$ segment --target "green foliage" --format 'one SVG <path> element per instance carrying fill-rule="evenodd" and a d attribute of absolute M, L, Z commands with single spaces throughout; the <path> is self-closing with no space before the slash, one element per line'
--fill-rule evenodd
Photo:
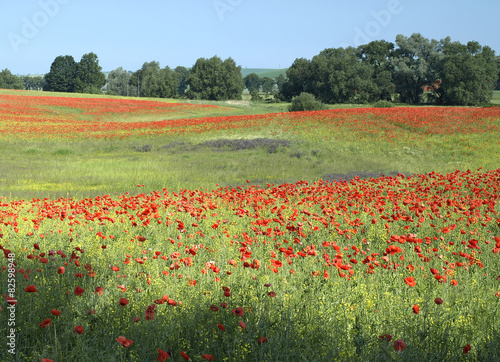
<path fill-rule="evenodd" d="M 51 66 L 49 73 L 46 74 L 44 78 L 46 82 L 44 90 L 60 92 L 74 92 L 74 87 L 76 76 L 76 72 L 78 66 L 73 57 L 69 55 L 56 57 Z"/>
<path fill-rule="evenodd" d="M 45 82 L 44 78 L 41 76 L 25 76 L 21 78 L 24 84 L 24 89 L 29 90 L 41 90 L 44 88 Z"/>
<path fill-rule="evenodd" d="M 241 74 L 241 67 L 236 65 L 235 61 L 231 58 L 222 61 L 219 57 L 215 56 L 209 59 L 199 58 L 191 70 L 187 80 L 189 86 L 188 97 L 196 99 L 217 100 L 241 99 L 241 95 L 244 88 L 244 83 Z"/>
<path fill-rule="evenodd" d="M 259 94 L 258 90 L 253 90 L 251 93 L 251 101 L 258 101 L 262 100 L 262 98 Z"/>
<path fill-rule="evenodd" d="M 274 87 L 275 81 L 273 78 L 268 77 L 264 77 L 261 81 L 262 91 L 268 94 L 272 92 Z"/>
<path fill-rule="evenodd" d="M 244 82 L 245 86 L 249 92 L 249 93 L 253 93 L 255 91 L 259 91 L 261 84 L 261 80 L 259 76 L 255 73 L 251 73 L 244 78 Z"/>
<path fill-rule="evenodd" d="M 83 55 L 76 68 L 76 77 L 74 83 L 74 91 L 78 93 L 84 93 L 99 94 L 101 93 L 101 89 L 106 83 L 106 79 L 104 73 L 102 73 L 102 68 L 99 64 L 97 55 L 93 53 L 89 53 Z"/>
<path fill-rule="evenodd" d="M 287 74 L 286 81 L 282 86 L 281 92 L 283 99 L 287 101 L 291 101 L 294 96 L 298 96 L 303 92 L 308 92 L 310 89 L 311 77 L 309 73 L 310 71 L 310 66 L 311 62 L 304 58 L 299 58 L 294 61 L 294 63 L 287 69 L 286 74 Z"/>
<path fill-rule="evenodd" d="M 175 72 L 168 67 L 161 69 L 158 61 L 153 61 L 144 63 L 141 69 L 133 73 L 130 80 L 130 84 L 134 90 L 134 92 L 140 96 L 145 97 L 168 98 L 174 97 L 178 91 L 178 77 Z"/>
<path fill-rule="evenodd" d="M 289 112 L 304 111 L 321 110 L 326 109 L 325 105 L 316 99 L 314 95 L 306 92 L 302 92 L 299 96 L 293 98 L 290 106 L 289 107 Z"/>
<path fill-rule="evenodd" d="M 465 45 L 455 42 L 450 42 L 444 48 L 444 59 L 443 70 L 441 76 L 442 81 L 443 99 L 444 103 L 456 105 L 474 106 L 488 103 L 492 97 L 495 84 L 498 78 L 498 69 L 493 50 L 486 46 L 482 47 L 476 42 L 469 42 Z"/>
<path fill-rule="evenodd" d="M 187 82 L 187 78 L 189 74 L 189 70 L 185 67 L 181 66 L 177 66 L 174 70 L 177 82 L 177 95 L 183 97 L 181 96 L 185 96 L 186 91 L 188 87 Z"/>
<path fill-rule="evenodd" d="M 23 89 L 24 87 L 22 78 L 12 74 L 9 69 L 5 69 L 0 72 L 0 89 Z"/>
<path fill-rule="evenodd" d="M 129 86 L 131 76 L 130 73 L 125 70 L 121 67 L 119 67 L 109 73 L 107 81 L 108 86 L 107 87 L 107 94 L 124 96 L 137 95 L 132 92 L 136 89 Z"/>

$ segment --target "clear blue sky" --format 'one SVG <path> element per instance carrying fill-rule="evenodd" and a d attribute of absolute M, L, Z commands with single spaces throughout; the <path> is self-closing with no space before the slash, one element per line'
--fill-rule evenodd
<path fill-rule="evenodd" d="M 286 0 L 146 0 L 142 1 L 94 0 L 2 0 L 0 7 L 0 69 L 8 68 L 16 75 L 48 73 L 52 61 L 59 55 L 72 55 L 78 63 L 84 53 L 95 52 L 104 71 L 110 71 L 119 67 L 133 71 L 139 69 L 144 62 L 159 61 L 161 67 L 192 66 L 198 58 L 217 55 L 223 59 L 231 57 L 244 68 L 287 68 L 299 57 L 310 59 L 324 49 L 359 45 L 370 41 L 383 39 L 394 42 L 397 33 L 409 36 L 413 33 L 420 33 L 426 38 L 439 40 L 449 35 L 453 41 L 464 43 L 471 40 L 487 45 L 500 55 L 500 0 L 314 0 L 310 1 Z"/>

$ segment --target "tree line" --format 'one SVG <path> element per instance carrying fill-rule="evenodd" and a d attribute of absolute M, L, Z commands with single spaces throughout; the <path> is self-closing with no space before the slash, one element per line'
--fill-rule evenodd
<path fill-rule="evenodd" d="M 43 89 L 49 91 L 88 93 L 102 93 L 102 89 L 112 95 L 167 98 L 182 97 L 194 99 L 218 100 L 241 99 L 245 87 L 251 93 L 263 92 L 274 95 L 277 100 L 289 101 L 302 93 L 310 93 L 323 103 L 370 103 L 382 100 L 416 104 L 423 102 L 456 105 L 478 105 L 488 103 L 491 99 L 493 89 L 500 89 L 500 59 L 490 47 L 471 41 L 466 44 L 454 42 L 448 37 L 439 41 L 428 39 L 417 33 L 408 37 L 398 34 L 394 43 L 382 40 L 355 47 L 325 49 L 311 59 L 297 58 L 287 70 L 286 77 L 280 74 L 277 78 L 261 77 L 254 73 L 242 78 L 241 69 L 232 58 L 223 60 L 216 56 L 208 59 L 199 58 L 191 69 L 179 66 L 174 69 L 167 67 L 161 68 L 159 62 L 153 61 L 144 63 L 141 69 L 131 72 L 120 67 L 110 72 L 107 78 L 102 71 L 96 53 L 84 54 L 78 64 L 71 55 L 55 57 L 49 72 L 42 77 L 18 77 L 6 69 L 0 72 L 0 88 L 25 89 Z"/>
<path fill-rule="evenodd" d="M 358 47 L 336 48 L 325 49 L 310 60 L 304 58 L 296 59 L 287 72 L 287 79 L 281 92 L 283 99 L 288 101 L 304 92 L 312 94 L 319 100 L 325 103 L 367 103 L 383 100 L 417 104 L 423 102 L 442 104 L 471 106 L 488 103 L 491 99 L 493 89 L 499 88 L 500 68 L 500 60 L 496 58 L 493 50 L 474 41 L 463 44 L 451 41 L 449 37 L 439 41 L 428 39 L 416 33 L 408 37 L 397 35 L 395 43 L 383 40 L 371 42 Z"/>

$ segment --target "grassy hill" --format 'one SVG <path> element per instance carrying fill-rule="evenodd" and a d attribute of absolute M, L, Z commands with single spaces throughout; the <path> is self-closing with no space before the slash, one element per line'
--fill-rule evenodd
<path fill-rule="evenodd" d="M 286 68 L 284 69 L 277 69 L 255 68 L 243 68 L 241 72 L 243 77 L 247 76 L 248 74 L 255 73 L 261 77 L 261 78 L 266 77 L 276 78 L 279 74 L 284 74 L 282 75 L 286 76 Z"/>

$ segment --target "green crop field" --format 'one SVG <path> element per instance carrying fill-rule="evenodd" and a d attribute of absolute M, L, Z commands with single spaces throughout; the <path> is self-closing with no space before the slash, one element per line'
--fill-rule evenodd
<path fill-rule="evenodd" d="M 285 103 L 270 104 L 246 101 L 211 102 L 113 97 L 3 90 L 0 95 L 0 247 L 4 255 L 0 271 L 0 313 L 0 360 L 109 361 L 204 360 L 225 361 L 445 361 L 468 360 L 493 361 L 500 360 L 500 107 L 409 107 L 375 108 L 367 106 L 289 113 Z M 16 342 L 16 356 L 8 354 L 11 338 Z"/>

